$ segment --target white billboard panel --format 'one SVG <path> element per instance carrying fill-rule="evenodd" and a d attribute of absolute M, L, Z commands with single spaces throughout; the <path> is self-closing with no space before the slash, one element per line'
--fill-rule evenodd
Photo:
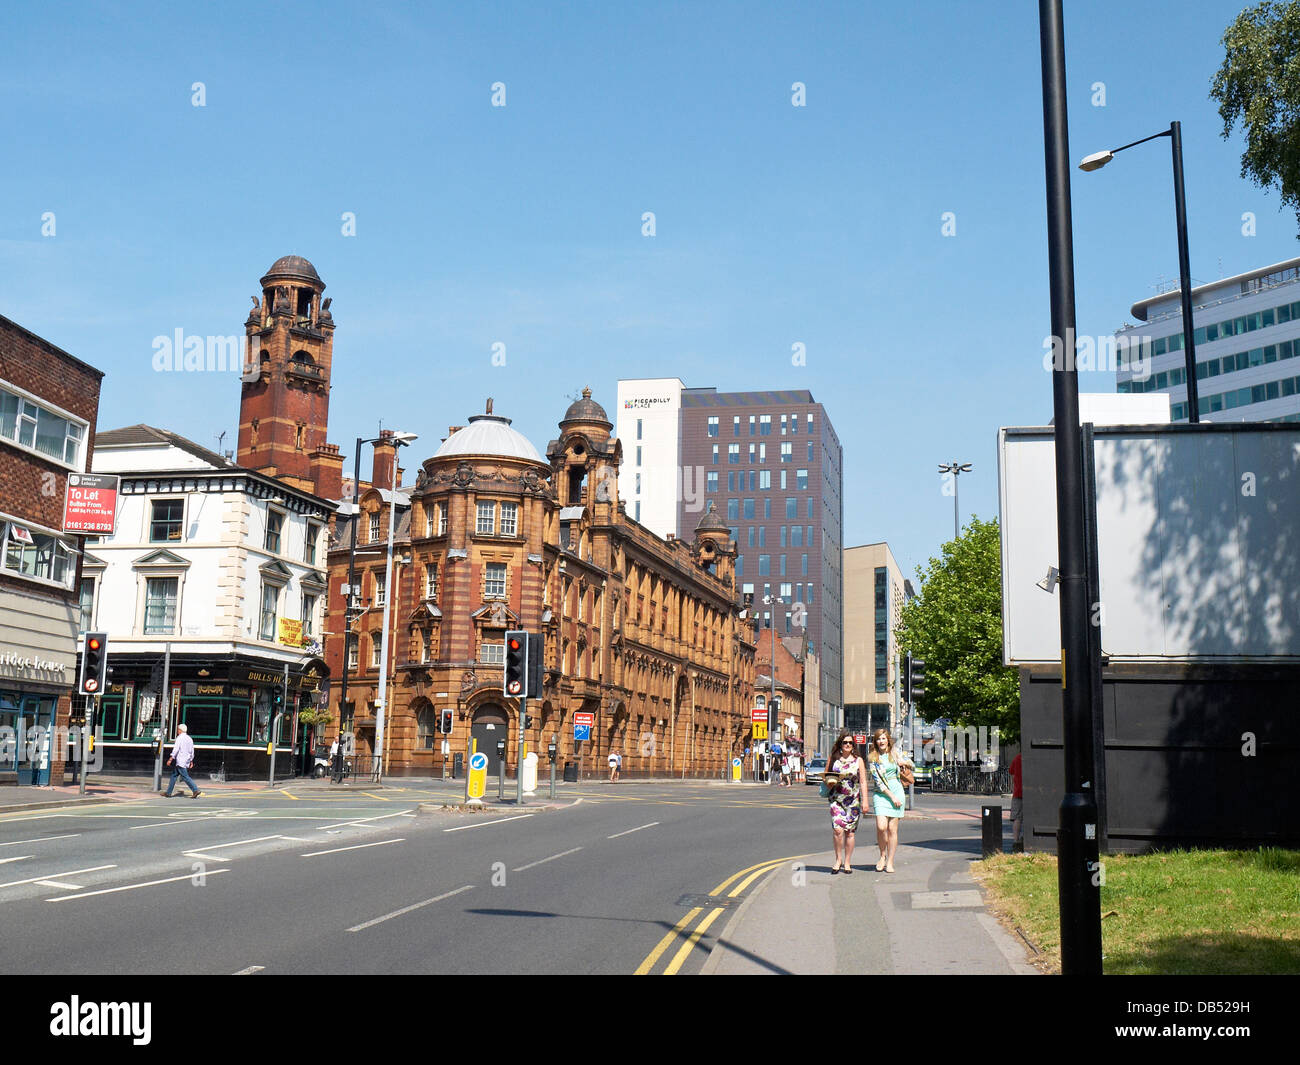
<path fill-rule="evenodd" d="M 1300 658 L 1300 425 L 1222 425 L 1097 428 L 1095 439 L 1100 606 L 1094 613 L 1101 626 L 1103 653 L 1115 661 L 1273 661 Z M 1059 590 L 1048 594 L 1036 585 L 1058 564 L 1054 447 L 1051 428 L 1005 428 L 999 431 L 1004 660 L 1010 666 L 1060 662 Z"/>

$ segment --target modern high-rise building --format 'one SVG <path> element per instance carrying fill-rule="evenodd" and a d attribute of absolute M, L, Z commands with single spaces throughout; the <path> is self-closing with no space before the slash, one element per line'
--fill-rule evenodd
<path fill-rule="evenodd" d="M 858 733 L 899 726 L 904 713 L 900 680 L 900 659 L 896 636 L 904 603 L 912 596 L 911 583 L 904 577 L 887 543 L 882 542 L 844 549 L 844 654 L 844 726 Z"/>
<path fill-rule="evenodd" d="M 737 541 L 736 581 L 766 626 L 775 618 L 778 636 L 799 635 L 805 630 L 818 660 L 820 700 L 836 710 L 843 704 L 842 502 L 842 447 L 824 408 L 808 391 L 719 392 L 716 388 L 689 388 L 676 378 L 620 381 L 617 433 L 626 454 L 619 487 L 630 515 L 658 534 L 688 539 L 711 505 Z"/>
<path fill-rule="evenodd" d="M 1211 421 L 1300 421 L 1300 257 L 1192 289 L 1200 418 Z M 1125 327 L 1116 333 L 1117 346 L 1123 353 L 1117 371 L 1118 393 L 1164 392 L 1170 395 L 1173 421 L 1188 421 L 1188 414 L 1180 291 L 1176 289 L 1134 303 L 1132 313 L 1143 325 Z"/>

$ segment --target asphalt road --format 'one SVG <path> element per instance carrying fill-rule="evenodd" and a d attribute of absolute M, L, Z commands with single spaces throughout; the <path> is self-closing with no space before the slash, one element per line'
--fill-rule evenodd
<path fill-rule="evenodd" d="M 145 801 L 0 816 L 0 903 L 6 913 L 0 971 L 34 973 L 568 973 L 697 972 L 714 943 L 711 935 L 674 935 L 693 908 L 693 897 L 725 887 L 736 906 L 761 878 L 750 876 L 766 863 L 824 851 L 828 844 L 825 805 L 811 786 L 788 789 L 713 784 L 631 783 L 566 786 L 560 798 L 577 804 L 561 810 L 501 809 L 478 813 L 419 811 L 420 791 L 312 791 Z"/>

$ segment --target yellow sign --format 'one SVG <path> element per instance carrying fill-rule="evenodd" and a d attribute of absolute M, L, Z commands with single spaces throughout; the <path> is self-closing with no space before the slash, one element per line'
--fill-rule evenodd
<path fill-rule="evenodd" d="M 753 722 L 752 727 L 754 740 L 766 740 L 768 737 L 768 726 L 766 722 Z"/>
<path fill-rule="evenodd" d="M 488 761 L 486 754 L 479 752 L 474 752 L 469 759 L 468 786 L 468 798 L 472 800 L 481 799 L 485 793 L 486 785 Z"/>
<path fill-rule="evenodd" d="M 303 646 L 302 621 L 297 619 L 281 618 L 279 622 L 279 643 L 297 647 Z"/>

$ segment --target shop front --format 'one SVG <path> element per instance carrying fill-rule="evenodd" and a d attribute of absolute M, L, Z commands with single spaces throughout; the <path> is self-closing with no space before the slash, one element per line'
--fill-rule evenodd
<path fill-rule="evenodd" d="M 75 675 L 76 624 L 65 603 L 5 590 L 0 592 L 0 783 L 43 786 L 62 783 L 65 750 L 58 742 L 57 726 L 66 725 Z"/>

